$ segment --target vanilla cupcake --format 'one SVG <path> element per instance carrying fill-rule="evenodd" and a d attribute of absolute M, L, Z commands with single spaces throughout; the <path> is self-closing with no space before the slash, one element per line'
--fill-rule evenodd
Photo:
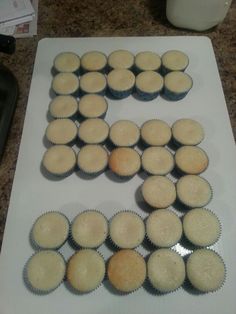
<path fill-rule="evenodd" d="M 164 78 L 164 88 L 163 92 L 165 97 L 170 100 L 175 101 L 183 99 L 188 93 L 192 87 L 193 85 L 193 81 L 191 77 L 187 74 L 180 71 L 175 71 L 168 73 Z"/>
<path fill-rule="evenodd" d="M 194 120 L 190 119 L 178 119 L 172 126 L 172 133 L 174 142 L 179 146 L 182 145 L 198 145 L 204 138 L 204 132 L 203 128 L 200 123 Z"/>
<path fill-rule="evenodd" d="M 165 175 L 169 173 L 173 170 L 174 166 L 174 159 L 172 155 L 166 148 L 162 147 L 150 147 L 146 149 L 145 149 L 142 155 L 141 162 L 142 160 L 142 168 L 148 173 L 152 175 Z"/>
<path fill-rule="evenodd" d="M 221 228 L 219 220 L 215 214 L 209 210 L 202 208 L 196 208 L 191 210 L 186 214 L 184 215 L 183 224 L 183 228 L 185 236 L 191 243 L 197 246 L 204 247 L 213 245 L 220 238 Z"/>
<path fill-rule="evenodd" d="M 53 118 L 72 118 L 76 116 L 78 109 L 78 103 L 75 97 L 69 95 L 63 96 L 65 95 L 59 95 L 61 96 L 57 96 L 50 102 L 49 106 L 49 110 L 50 114 Z"/>
<path fill-rule="evenodd" d="M 145 236 L 145 226 L 143 221 L 139 215 L 134 212 L 130 211 L 125 211 L 119 212 L 111 219 L 109 226 L 109 234 L 110 238 L 115 245 L 120 248 L 125 249 L 132 249 L 138 246 L 142 243 Z"/>
<path fill-rule="evenodd" d="M 160 247 L 171 247 L 175 245 L 175 244 L 179 242 L 182 236 L 182 230 L 183 230 L 181 221 L 177 215 L 173 212 L 169 210 L 165 209 L 158 209 L 151 213 L 148 217 L 146 221 L 146 233 L 148 238 L 153 245 Z"/>
<path fill-rule="evenodd" d="M 183 259 L 179 254 L 174 251 L 170 249 L 163 249 L 165 248 L 154 251 L 151 255 L 148 260 L 147 265 L 147 275 L 150 282 L 153 287 L 162 293 L 168 293 L 177 290 L 183 283 L 185 279 L 185 265 Z"/>
<path fill-rule="evenodd" d="M 135 67 L 137 72 L 139 73 L 143 71 L 159 71 L 161 66 L 161 59 L 159 55 L 157 53 L 149 51 L 145 51 L 138 53 L 135 57 Z"/>
<path fill-rule="evenodd" d="M 110 127 L 109 138 L 112 143 L 116 146 L 127 147 L 131 147 L 135 145 L 136 145 L 139 140 L 140 136 L 140 132 L 139 128 L 134 122 L 127 120 L 118 120 Z"/>
<path fill-rule="evenodd" d="M 33 226 L 31 232 L 31 239 L 35 245 L 39 248 L 44 249 L 57 249 L 61 247 L 66 241 L 68 237 L 70 224 L 66 216 L 58 212 L 48 212 L 38 217 Z"/>
<path fill-rule="evenodd" d="M 74 290 L 83 293 L 87 293 L 92 291 L 99 287 L 103 280 L 105 275 L 105 263 L 103 258 L 97 251 L 89 249 L 82 249 L 71 256 L 69 260 L 67 265 L 67 269 L 66 273 L 67 281 Z"/>
<path fill-rule="evenodd" d="M 28 261 L 25 267 L 24 273 L 26 285 L 34 292 L 40 294 L 45 294 L 50 292 L 56 289 L 62 282 L 64 278 L 65 274 L 66 267 L 64 259 L 61 254 L 55 251 L 49 250 L 43 250 L 35 253 Z"/>
<path fill-rule="evenodd" d="M 80 59 L 78 55 L 72 52 L 62 52 L 57 55 L 54 60 L 54 67 L 57 72 L 74 72 L 78 73 L 80 68 Z"/>
<path fill-rule="evenodd" d="M 51 174 L 58 176 L 65 176 L 69 174 L 73 171 L 76 164 L 76 156 L 74 151 L 72 148 L 65 145 L 56 145 L 54 146 L 49 148 L 45 153 L 43 157 L 42 164 L 47 171 Z"/>
<path fill-rule="evenodd" d="M 75 123 L 69 119 L 57 119 L 51 122 L 50 122 L 46 130 L 45 135 L 48 141 L 52 143 L 53 144 L 69 144 L 73 142 L 77 136 L 77 127 Z"/>
<path fill-rule="evenodd" d="M 121 177 L 131 177 L 136 174 L 139 170 L 141 166 L 141 162 L 140 157 L 137 151 L 131 148 L 121 147 L 113 150 L 110 154 L 108 163 L 111 171 Z"/>
<path fill-rule="evenodd" d="M 84 173 L 92 175 L 97 175 L 103 172 L 106 168 L 108 164 L 108 156 L 109 158 L 107 151 L 100 145 L 84 145 L 80 150 L 77 157 L 77 162 L 78 168 L 84 172 Z"/>
<path fill-rule="evenodd" d="M 108 65 L 110 69 L 130 69 L 133 67 L 134 63 L 134 55 L 130 52 L 126 50 L 115 50 L 117 51 L 113 51 L 108 57 Z"/>
<path fill-rule="evenodd" d="M 108 278 L 113 287 L 117 290 L 124 293 L 129 293 L 134 291 L 141 287 L 144 282 L 146 278 L 146 264 L 144 259 L 139 253 L 133 250 L 124 249 L 126 250 L 121 250 L 114 254 L 110 259 L 108 263 L 108 268 L 107 270 Z"/>
<path fill-rule="evenodd" d="M 155 119 L 154 119 L 146 121 L 142 126 L 141 129 L 141 138 L 145 145 L 152 146 L 162 146 L 166 145 L 170 141 L 172 133 L 171 134 L 171 129 L 167 123 L 161 120 Z"/>
<path fill-rule="evenodd" d="M 54 77 L 52 81 L 52 90 L 58 95 L 77 95 L 79 88 L 79 80 L 77 76 L 73 73 L 67 73 L 61 72 Z"/>
<path fill-rule="evenodd" d="M 194 288 L 201 292 L 207 293 L 208 292 L 213 292 L 221 288 L 224 282 L 226 274 L 226 271 L 224 263 L 222 259 L 218 254 L 213 251 L 209 249 L 199 249 L 192 252 L 187 261 L 186 268 L 187 276 L 190 282 Z"/>
<path fill-rule="evenodd" d="M 139 96 L 142 100 L 148 100 L 146 101 L 152 100 L 158 96 L 162 90 L 163 89 L 164 81 L 162 76 L 158 73 L 154 71 L 145 71 L 140 73 L 139 73 L 136 78 L 135 85 L 136 91 Z"/>
<path fill-rule="evenodd" d="M 107 238 L 108 232 L 108 224 L 107 220 L 104 215 L 97 211 L 93 210 L 86 210 L 75 217 L 71 225 L 71 237 L 74 243 L 78 246 L 84 248 L 96 248 L 103 244 Z"/>
<path fill-rule="evenodd" d="M 162 64 L 162 70 L 163 74 L 165 74 L 172 71 L 184 71 L 187 67 L 189 63 L 189 59 L 187 55 L 181 51 L 175 50 L 169 50 L 163 54 L 161 58 Z"/>
<path fill-rule="evenodd" d="M 81 116 L 87 119 L 88 118 L 104 118 L 106 114 L 108 108 L 108 104 L 106 100 L 103 96 L 95 94 L 87 94 L 82 97 L 79 102 L 78 109 L 79 112 Z"/>
<path fill-rule="evenodd" d="M 187 206 L 192 208 L 199 207 L 203 207 L 208 204 L 211 200 L 212 196 L 212 189 L 209 183 L 203 178 L 196 175 L 187 175 L 182 177 L 178 180 L 178 181 L 176 185 L 177 196 L 180 202 Z"/>
<path fill-rule="evenodd" d="M 118 69 L 120 68 L 112 70 L 109 74 L 108 73 L 107 80 L 108 88 L 110 92 L 115 98 L 120 99 L 128 97 L 132 92 L 135 84 L 135 77 L 133 73 L 129 70 L 125 69 Z"/>
<path fill-rule="evenodd" d="M 87 119 L 80 124 L 78 131 L 78 135 L 81 141 L 82 141 L 87 144 L 99 144 L 105 142 L 105 141 L 108 137 L 109 133 L 109 125 L 102 119 L 97 118 L 93 118 L 91 119 Z"/>
<path fill-rule="evenodd" d="M 106 90 L 106 86 L 107 84 L 105 75 L 99 72 L 90 72 L 83 74 L 80 79 L 80 89 L 82 94 L 97 94 L 104 95 Z"/>
<path fill-rule="evenodd" d="M 176 191 L 174 183 L 169 179 L 167 177 L 161 176 L 149 176 L 144 182 L 141 189 L 142 193 L 142 195 L 147 204 L 148 204 L 153 207 L 158 208 L 166 208 L 173 204 L 175 202 L 176 196 Z"/>
<path fill-rule="evenodd" d="M 81 58 L 81 65 L 84 72 L 96 71 L 100 72 L 104 72 L 106 68 L 107 62 L 107 58 L 105 54 L 101 52 L 97 51 L 92 51 L 85 53 Z"/>

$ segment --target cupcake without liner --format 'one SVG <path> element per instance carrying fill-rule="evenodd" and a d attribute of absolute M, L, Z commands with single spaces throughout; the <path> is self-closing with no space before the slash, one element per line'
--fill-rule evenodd
<path fill-rule="evenodd" d="M 204 139 L 205 133 L 204 135 L 204 130 L 201 124 L 195 120 L 191 119 L 178 119 L 172 126 L 172 133 L 173 139 L 175 143 L 177 146 L 186 145 L 198 145 Z"/>
<path fill-rule="evenodd" d="M 81 293 L 86 293 L 91 292 L 96 289 L 100 286 L 104 278 L 106 270 L 105 266 L 105 262 L 101 254 L 95 250 L 89 249 L 82 249 L 82 250 L 75 252 L 70 258 L 67 264 L 67 268 L 66 273 L 67 281 L 74 290 Z"/>
<path fill-rule="evenodd" d="M 195 175 L 185 175 L 178 180 L 176 186 L 177 197 L 180 202 L 186 206 L 192 208 L 200 207 L 204 207 L 206 205 L 211 201 L 213 193 L 210 185 L 207 180 L 199 176 Z"/>
<path fill-rule="evenodd" d="M 153 119 L 145 122 L 141 127 L 141 138 L 145 145 L 150 146 L 164 146 L 170 142 L 171 136 L 172 135 L 170 126 L 164 121 L 157 119 Z"/>
<path fill-rule="evenodd" d="M 164 85 L 164 81 L 162 76 L 158 73 L 154 71 L 144 71 L 137 75 L 135 83 L 135 88 L 137 93 L 142 100 L 144 100 L 148 101 L 152 100 L 158 96 L 162 90 Z"/>
<path fill-rule="evenodd" d="M 123 293 L 128 293 L 133 292 L 141 287 L 144 282 L 146 278 L 146 264 L 144 259 L 139 253 L 134 250 L 125 249 L 119 251 L 112 255 L 108 263 L 108 267 L 107 272 L 109 281 L 116 290 Z"/>
<path fill-rule="evenodd" d="M 160 70 L 161 66 L 161 59 L 159 55 L 157 53 L 149 51 L 145 51 L 138 53 L 135 57 L 135 69 L 137 73 L 139 73 L 145 71 L 154 71 L 158 72 Z"/>
<path fill-rule="evenodd" d="M 75 167 L 76 163 L 76 156 L 75 152 L 72 148 L 65 145 L 56 145 L 51 147 L 45 152 L 45 153 L 43 157 L 42 163 L 45 169 L 51 174 L 58 176 L 64 177 L 70 174 L 71 174 Z"/>
<path fill-rule="evenodd" d="M 183 99 L 188 93 L 192 87 L 193 85 L 193 81 L 191 77 L 187 74 L 180 71 L 175 71 L 168 73 L 164 78 L 164 86 L 163 93 L 165 97 L 169 100 L 176 101 Z"/>
<path fill-rule="evenodd" d="M 101 173 L 107 168 L 109 155 L 107 151 L 100 145 L 95 145 L 89 144 L 91 145 L 86 145 L 81 148 L 77 156 L 77 162 L 78 168 L 84 172 L 85 173 L 91 175 L 97 175 Z"/>
<path fill-rule="evenodd" d="M 205 249 L 200 249 L 196 250 L 188 257 L 186 265 L 186 269 L 187 277 L 193 287 L 197 290 L 204 293 L 212 292 L 216 291 L 222 287 L 224 283 L 226 275 L 226 270 L 224 262 L 220 255 L 212 250 L 203 248 Z"/>
<path fill-rule="evenodd" d="M 194 146 L 183 146 L 177 150 L 175 154 L 175 163 L 178 171 L 182 174 L 192 174 L 194 175 L 199 174 L 203 172 L 207 169 L 209 162 L 208 156 L 204 150 L 198 147 Z"/>
<path fill-rule="evenodd" d="M 167 209 L 159 209 L 152 212 L 148 217 L 146 221 L 146 233 L 149 240 L 154 246 L 161 247 L 166 247 L 168 248 L 173 246 L 180 241 L 183 232 L 182 223 L 179 217 L 173 212 Z"/>
<path fill-rule="evenodd" d="M 169 179 L 167 177 L 161 176 L 149 176 L 144 182 L 141 189 L 142 195 L 146 203 L 152 207 L 157 208 L 166 208 L 173 204 L 175 202 L 176 196 L 176 191 L 174 183 Z"/>
<path fill-rule="evenodd" d="M 73 73 L 74 72 L 78 74 L 79 73 L 80 65 L 80 59 L 78 55 L 72 52 L 62 52 L 57 55 L 54 60 L 54 67 L 57 72 L 69 72 Z"/>
<path fill-rule="evenodd" d="M 185 264 L 183 258 L 176 252 L 170 249 L 163 248 L 153 252 L 149 257 L 147 264 L 147 274 L 149 281 L 153 287 L 155 289 L 162 293 L 167 293 L 172 292 L 176 290 L 181 287 L 184 282 L 186 274 L 185 271 Z"/>
<path fill-rule="evenodd" d="M 110 127 L 109 138 L 110 140 L 113 144 L 114 145 L 118 147 L 131 147 L 135 145 L 136 145 L 140 138 L 140 132 L 139 128 L 134 122 L 127 120 L 118 120 Z"/>
<path fill-rule="evenodd" d="M 203 208 L 195 208 L 185 213 L 183 220 L 183 229 L 185 237 L 194 245 L 201 247 L 205 247 L 210 246 L 217 242 L 220 236 L 221 232 L 221 227 L 220 222 L 217 216 L 211 211 L 207 209 Z"/>
<path fill-rule="evenodd" d="M 35 222 L 32 228 L 30 235 L 31 239 L 33 243 L 37 248 L 44 249 L 54 249 L 54 250 L 59 248 L 66 242 L 69 235 L 70 225 L 68 218 L 63 214 L 59 212 L 53 211 L 51 212 L 47 212 L 38 217 Z"/>
<path fill-rule="evenodd" d="M 66 267 L 65 261 L 62 255 L 58 252 L 50 250 L 42 250 L 37 252 L 32 256 L 30 258 L 27 262 L 25 266 L 24 273 L 24 280 L 28 288 L 33 292 L 37 294 L 46 294 L 51 292 L 57 288 L 61 284 L 63 280 L 65 275 Z"/>
<path fill-rule="evenodd" d="M 108 65 L 111 70 L 114 69 L 132 69 L 132 68 L 134 64 L 134 55 L 130 52 L 126 50 L 115 50 L 117 51 L 113 51 L 108 57 Z"/>
<path fill-rule="evenodd" d="M 125 147 L 121 147 L 114 149 L 110 154 L 108 164 L 111 171 L 117 175 L 122 178 L 129 178 L 137 174 L 140 169 L 141 165 L 141 162 L 139 153 L 135 150 L 131 148 Z"/>
<path fill-rule="evenodd" d="M 71 227 L 71 231 L 70 235 L 73 242 L 75 244 L 79 247 L 86 248 L 96 248 L 103 244 L 107 238 L 108 232 L 108 222 L 106 218 L 103 214 L 98 211 L 94 210 L 86 210 L 76 216 L 72 222 Z"/>
<path fill-rule="evenodd" d="M 164 75 L 172 71 L 184 71 L 187 67 L 189 63 L 189 59 L 187 55 L 181 51 L 177 50 L 169 50 L 163 54 L 161 58 L 162 64 L 162 72 Z"/>
<path fill-rule="evenodd" d="M 49 109 L 50 115 L 54 118 L 58 119 L 59 118 L 72 118 L 76 116 L 78 109 L 78 103 L 75 97 L 68 95 L 67 96 L 61 95 L 62 96 L 57 96 L 51 101 L 49 105 Z"/>
<path fill-rule="evenodd" d="M 82 55 L 81 60 L 81 66 L 84 72 L 98 71 L 99 72 L 105 72 L 106 67 L 107 63 L 107 58 L 105 54 L 101 52 L 97 51 L 90 51 Z"/>
<path fill-rule="evenodd" d="M 172 154 L 166 148 L 162 147 L 150 147 L 144 150 L 141 158 L 142 164 L 142 168 L 148 173 L 152 175 L 165 175 L 169 173 L 173 170 L 174 166 L 174 159 Z"/>
<path fill-rule="evenodd" d="M 83 95 L 86 94 L 95 94 L 104 95 L 105 93 L 107 84 L 105 75 L 99 72 L 90 72 L 83 74 L 80 79 L 80 90 Z"/>
<path fill-rule="evenodd" d="M 79 101 L 78 110 L 81 116 L 87 119 L 90 118 L 104 118 L 106 114 L 108 108 L 108 104 L 106 100 L 103 96 L 95 94 L 87 94 L 82 97 Z"/>
<path fill-rule="evenodd" d="M 72 95 L 77 96 L 79 88 L 79 80 L 77 76 L 73 73 L 67 73 L 61 72 L 54 77 L 52 81 L 52 90 L 58 95 Z"/>
<path fill-rule="evenodd" d="M 115 214 L 110 221 L 109 226 L 109 237 L 116 247 L 123 249 L 133 249 L 140 245 L 143 241 L 145 236 L 145 227 L 144 223 L 142 219 L 139 215 L 134 212 L 130 211 L 122 211 Z"/>
<path fill-rule="evenodd" d="M 127 97 L 132 93 L 135 83 L 135 77 L 133 73 L 129 70 L 125 69 L 113 69 L 107 76 L 107 80 L 108 88 L 110 92 L 114 97 L 118 99 L 122 99 Z"/>
<path fill-rule="evenodd" d="M 109 126 L 103 119 L 97 118 L 90 118 L 92 119 L 87 119 L 80 124 L 78 131 L 78 136 L 82 142 L 83 141 L 86 144 L 100 144 L 105 142 L 108 137 L 109 133 Z"/>
<path fill-rule="evenodd" d="M 49 123 L 45 133 L 47 140 L 53 144 L 63 145 L 72 143 L 75 139 L 76 139 L 78 130 L 77 131 L 77 126 L 74 122 L 69 119 L 57 119 Z"/>

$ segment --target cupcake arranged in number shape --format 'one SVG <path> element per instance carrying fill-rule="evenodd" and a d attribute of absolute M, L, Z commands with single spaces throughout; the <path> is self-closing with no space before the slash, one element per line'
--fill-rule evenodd
<path fill-rule="evenodd" d="M 135 83 L 135 77 L 133 73 L 129 70 L 125 69 L 120 69 L 118 68 L 113 70 L 108 74 L 107 79 L 108 88 L 111 94 L 114 98 L 121 99 L 128 97 L 132 93 Z"/>
<path fill-rule="evenodd" d="M 95 94 L 87 94 L 82 97 L 79 101 L 78 110 L 81 116 L 86 119 L 91 118 L 104 118 L 106 114 L 108 107 L 107 101 L 106 100 L 103 96 Z"/>
<path fill-rule="evenodd" d="M 162 76 L 158 73 L 154 71 L 145 71 L 140 73 L 139 73 L 136 78 L 135 85 L 136 91 L 138 95 L 141 99 L 145 101 L 149 101 L 154 99 L 160 94 L 162 90 L 164 85 L 164 81 Z"/>
<path fill-rule="evenodd" d="M 65 95 L 60 95 L 62 96 L 57 96 L 51 101 L 49 105 L 49 109 L 50 115 L 54 118 L 58 119 L 63 118 L 75 118 L 78 110 L 78 103 L 75 97 L 69 95 L 63 96 Z"/>
<path fill-rule="evenodd" d="M 127 120 L 119 120 L 114 123 L 110 128 L 109 137 L 110 141 L 116 146 L 125 147 L 131 147 L 135 145 L 136 145 L 139 140 L 140 136 L 140 132 L 139 128 L 134 122 Z"/>
<path fill-rule="evenodd" d="M 174 142 L 177 146 L 188 145 L 197 145 L 203 141 L 205 135 L 203 127 L 200 123 L 192 119 L 188 119 L 184 118 L 186 119 L 180 119 L 175 122 L 172 126 L 172 134 Z"/>
<path fill-rule="evenodd" d="M 146 146 L 164 146 L 168 144 L 171 138 L 172 134 L 170 126 L 164 121 L 157 119 L 153 119 L 145 122 L 141 127 L 141 138 L 143 142 Z"/>
<path fill-rule="evenodd" d="M 181 51 L 177 50 L 169 50 L 163 54 L 161 58 L 162 64 L 162 72 L 164 75 L 172 71 L 184 71 L 187 67 L 189 63 L 189 59 L 187 55 Z"/>
<path fill-rule="evenodd" d="M 135 57 L 135 71 L 139 73 L 145 71 L 154 71 L 158 72 L 160 70 L 161 66 L 161 59 L 159 55 L 157 53 L 149 51 L 145 51 L 138 53 Z"/>
<path fill-rule="evenodd" d="M 165 97 L 169 100 L 173 101 L 177 101 L 183 99 L 188 93 L 192 87 L 193 85 L 193 81 L 191 77 L 187 74 L 180 71 L 175 71 L 168 73 L 164 78 L 164 88 L 163 93 Z"/>
<path fill-rule="evenodd" d="M 47 140 L 53 144 L 61 144 L 61 145 L 65 144 L 69 144 L 73 142 L 76 139 L 78 130 L 76 125 L 72 120 L 68 119 L 57 119 L 49 123 L 45 133 Z"/>
<path fill-rule="evenodd" d="M 58 72 L 63 72 L 79 73 L 80 65 L 80 59 L 78 55 L 72 52 L 62 52 L 55 57 L 54 62 L 54 69 Z"/>
<path fill-rule="evenodd" d="M 106 67 L 107 63 L 107 58 L 105 54 L 101 52 L 97 51 L 92 51 L 85 53 L 81 58 L 81 66 L 84 72 L 89 72 L 93 71 L 97 72 L 105 72 Z"/>
<path fill-rule="evenodd" d="M 107 84 L 105 75 L 99 72 L 89 72 L 84 74 L 83 74 L 80 79 L 80 90 L 82 94 L 82 95 L 87 94 L 95 94 L 104 95 L 105 93 Z"/>
<path fill-rule="evenodd" d="M 79 89 L 79 80 L 77 76 L 74 73 L 60 72 L 53 78 L 52 83 L 52 89 L 55 93 L 57 95 L 72 95 L 77 96 Z"/>
<path fill-rule="evenodd" d="M 126 50 L 115 50 L 117 51 L 113 51 L 108 57 L 108 65 L 110 69 L 132 69 L 132 68 L 134 64 L 134 55 L 130 52 Z"/>
<path fill-rule="evenodd" d="M 78 136 L 80 140 L 86 144 L 100 144 L 105 142 L 108 137 L 109 131 L 109 126 L 103 119 L 97 118 L 90 118 L 92 119 L 87 119 L 80 124 L 78 131 Z"/>

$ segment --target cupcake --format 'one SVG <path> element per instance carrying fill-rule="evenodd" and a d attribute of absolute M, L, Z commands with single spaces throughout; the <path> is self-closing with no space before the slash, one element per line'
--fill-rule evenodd
<path fill-rule="evenodd" d="M 76 164 L 76 156 L 74 151 L 72 148 L 65 145 L 55 145 L 47 150 L 44 155 L 43 158 L 42 163 L 45 169 L 50 173 L 57 176 L 65 176 L 71 173 L 73 170 Z"/>
<path fill-rule="evenodd" d="M 141 287 L 144 282 L 146 278 L 146 266 L 144 258 L 137 252 L 133 250 L 129 250 L 125 249 L 126 250 L 121 250 L 114 254 L 110 259 L 108 265 L 107 274 L 108 272 L 108 278 L 113 287 L 117 290 L 121 292 L 126 293 L 132 292 L 136 290 Z"/>
<path fill-rule="evenodd" d="M 82 97 L 79 102 L 78 109 L 81 116 L 87 119 L 88 118 L 104 118 L 108 108 L 107 100 L 106 102 L 105 98 L 100 95 L 94 94 L 87 94 Z"/>
<path fill-rule="evenodd" d="M 172 126 L 172 133 L 174 142 L 179 146 L 184 145 L 198 145 L 204 138 L 204 132 L 203 128 L 200 123 L 194 120 L 190 119 L 178 119 Z"/>
<path fill-rule="evenodd" d="M 183 99 L 188 93 L 192 87 L 193 83 L 192 78 L 187 74 L 180 71 L 175 71 L 168 73 L 164 78 L 164 88 L 163 92 L 165 97 L 169 100 L 175 101 Z"/>
<path fill-rule="evenodd" d="M 145 226 L 143 221 L 139 215 L 134 212 L 130 211 L 125 211 L 119 212 L 111 219 L 109 226 L 109 232 L 110 238 L 115 245 L 120 248 L 125 249 L 132 249 L 138 246 L 142 243 L 145 236 Z"/>
<path fill-rule="evenodd" d="M 33 226 L 31 232 L 31 238 L 33 242 L 38 248 L 45 249 L 57 249 L 61 247 L 66 241 L 68 237 L 70 225 L 67 217 L 59 212 L 48 212 L 38 217 Z"/>
<path fill-rule="evenodd" d="M 128 97 L 132 92 L 134 87 L 135 81 L 135 77 L 133 73 L 129 70 L 125 69 L 114 69 L 108 74 L 107 79 L 108 88 L 110 92 L 115 98 L 120 99 Z"/>
<path fill-rule="evenodd" d="M 104 120 L 97 118 L 91 118 L 93 119 L 88 119 L 82 122 L 79 127 L 78 131 L 78 135 L 81 141 L 82 141 L 87 144 L 99 144 L 105 142 L 108 136 L 109 132 L 109 126 Z"/>
<path fill-rule="evenodd" d="M 84 72 L 96 71 L 100 72 L 104 72 L 107 64 L 107 57 L 102 52 L 96 51 L 92 51 L 85 53 L 81 58 L 81 65 Z"/>
<path fill-rule="evenodd" d="M 134 55 L 130 52 L 126 50 L 115 50 L 117 51 L 113 51 L 108 57 L 108 65 L 110 69 L 130 69 L 133 67 L 134 63 Z"/>
<path fill-rule="evenodd" d="M 183 146 L 176 151 L 175 158 L 175 163 L 177 168 L 181 173 L 186 174 L 193 174 L 193 175 L 202 173 L 203 172 L 207 169 L 209 161 L 208 158 L 207 154 L 200 148 L 195 146 Z"/>
<path fill-rule="evenodd" d="M 51 101 L 49 105 L 49 109 L 50 115 L 54 118 L 72 118 L 76 115 L 78 108 L 78 104 L 76 98 L 72 97 L 74 96 L 66 95 L 68 96 L 60 95 L 62 96 L 57 96 Z"/>
<path fill-rule="evenodd" d="M 58 95 L 77 95 L 79 88 L 79 80 L 77 76 L 73 73 L 67 73 L 61 72 L 54 77 L 52 81 L 52 90 Z"/>
<path fill-rule="evenodd" d="M 80 59 L 78 55 L 72 52 L 62 52 L 57 55 L 54 60 L 54 69 L 58 72 L 79 72 L 80 64 Z"/>
<path fill-rule="evenodd" d="M 96 175 L 104 171 L 106 168 L 108 164 L 108 154 L 106 150 L 100 145 L 84 145 L 80 150 L 77 157 L 77 164 L 79 169 L 80 169 L 85 173 L 92 175 Z"/>
<path fill-rule="evenodd" d="M 159 55 L 157 53 L 149 51 L 145 51 L 138 53 L 135 57 L 135 68 L 138 73 L 142 72 L 143 71 L 159 71 L 161 66 L 161 59 Z"/>
<path fill-rule="evenodd" d="M 134 122 L 127 120 L 119 120 L 114 123 L 110 128 L 109 137 L 110 141 L 116 146 L 129 147 L 136 145 L 139 140 L 140 136 L 140 132 L 139 128 Z"/>
<path fill-rule="evenodd" d="M 142 163 L 142 168 L 148 173 L 152 175 L 165 175 L 169 173 L 173 170 L 174 166 L 174 159 L 172 155 L 166 148 L 162 147 L 150 147 L 146 149 L 145 149 L 142 155 L 141 161 Z"/>
<path fill-rule="evenodd" d="M 57 119 L 51 122 L 50 122 L 46 130 L 45 135 L 48 141 L 52 143 L 53 144 L 68 144 L 72 142 L 77 136 L 77 127 L 75 123 L 69 119 Z"/>
<path fill-rule="evenodd" d="M 180 202 L 184 204 L 184 205 L 192 208 L 199 207 L 203 207 L 209 203 L 212 197 L 212 190 L 210 185 L 204 178 L 194 175 L 187 175 L 182 177 L 178 180 L 178 181 L 176 185 L 177 196 Z"/>
<path fill-rule="evenodd" d="M 34 254 L 28 261 L 25 268 L 24 274 L 26 283 L 29 288 L 34 292 L 40 294 L 45 294 L 50 292 L 56 289 L 62 282 L 64 278 L 65 274 L 66 267 L 64 259 L 61 254 L 55 251 L 49 250 L 43 250 Z"/>
<path fill-rule="evenodd" d="M 220 223 L 216 215 L 211 211 L 204 208 L 196 208 L 191 210 L 186 214 L 184 215 L 183 224 L 183 230 L 186 238 L 193 244 L 197 246 L 204 247 L 212 245 L 219 239 L 221 231 Z"/>
<path fill-rule="evenodd" d="M 177 215 L 173 212 L 169 210 L 165 209 L 158 209 L 151 213 L 148 217 L 146 221 L 146 233 L 148 238 L 153 245 L 160 247 L 171 247 L 175 245 L 175 244 L 179 242 L 182 236 L 182 225 L 181 221 Z"/>
<path fill-rule="evenodd" d="M 208 292 L 212 292 L 217 290 L 222 287 L 225 279 L 226 273 L 225 267 L 224 263 L 222 259 L 218 254 L 213 251 L 209 249 L 199 249 L 192 252 L 187 261 L 186 268 L 187 277 L 194 288 L 201 292 L 207 293 Z"/>
<path fill-rule="evenodd" d="M 121 147 L 113 150 L 110 154 L 108 163 L 111 171 L 121 177 L 131 177 L 136 174 L 139 170 L 141 166 L 140 156 L 139 155 L 137 151 L 131 148 Z"/>
<path fill-rule="evenodd" d="M 177 290 L 183 283 L 185 279 L 185 265 L 183 259 L 179 254 L 172 250 L 163 248 L 155 251 L 151 254 L 148 260 L 147 265 L 147 275 L 150 282 L 154 289 L 158 290 L 162 293 L 168 293 Z"/>
<path fill-rule="evenodd" d="M 162 64 L 162 70 L 163 74 L 165 74 L 171 71 L 184 71 L 187 67 L 189 63 L 189 59 L 187 55 L 184 53 L 180 51 L 176 50 L 169 50 L 163 54 L 161 58 Z"/>
<path fill-rule="evenodd" d="M 94 250 L 88 249 L 82 249 L 71 256 L 68 262 L 66 274 L 67 274 L 67 280 L 71 287 L 76 291 L 83 293 L 87 293 L 92 291 L 99 287 L 103 280 L 105 275 L 105 263 L 103 257 L 99 253 Z"/>
<path fill-rule="evenodd" d="M 163 82 L 163 77 L 158 73 L 154 71 L 144 71 L 137 75 L 135 83 L 136 92 L 142 100 L 148 100 L 146 101 L 152 100 L 158 96 L 162 90 L 163 88 L 164 80 Z"/>
<path fill-rule="evenodd" d="M 105 75 L 99 72 L 89 72 L 84 74 L 83 74 L 80 79 L 80 89 L 83 95 L 86 94 L 97 94 L 104 95 L 106 90 L 106 86 L 107 84 Z"/>
<path fill-rule="evenodd" d="M 167 145 L 171 138 L 171 129 L 167 123 L 161 120 L 155 119 L 154 119 L 146 121 L 142 126 L 141 129 L 141 138 L 144 143 L 145 144 L 149 146 L 162 146 Z"/>
<path fill-rule="evenodd" d="M 144 182 L 141 189 L 142 193 L 142 195 L 147 204 L 148 204 L 153 207 L 158 208 L 166 208 L 173 204 L 175 202 L 176 196 L 176 191 L 174 183 L 169 179 L 167 177 L 161 176 L 149 176 Z"/>
<path fill-rule="evenodd" d="M 107 237 L 108 233 L 108 224 L 107 220 L 104 215 L 97 211 L 93 210 L 86 210 L 75 217 L 72 223 L 71 228 L 71 237 L 74 243 L 78 246 L 84 248 L 96 248 L 103 244 Z"/>

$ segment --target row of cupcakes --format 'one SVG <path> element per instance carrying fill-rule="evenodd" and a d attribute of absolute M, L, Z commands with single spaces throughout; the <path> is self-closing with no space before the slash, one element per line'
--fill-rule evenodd
<path fill-rule="evenodd" d="M 148 279 L 147 283 L 158 292 L 163 293 L 169 293 L 175 291 L 183 285 L 186 280 L 190 282 L 193 288 L 202 293 L 213 292 L 221 288 L 225 281 L 226 273 L 224 262 L 219 254 L 210 249 L 198 249 L 191 253 L 187 259 L 186 264 L 182 257 L 178 253 L 171 249 L 158 249 L 149 255 L 146 262 L 142 255 L 136 251 L 127 249 L 118 251 L 111 256 L 106 267 L 106 262 L 100 253 L 91 249 L 83 249 L 74 253 L 66 263 L 63 257 L 60 253 L 50 250 L 43 250 L 36 253 L 30 258 L 26 264 L 24 271 L 24 279 L 28 288 L 35 293 L 42 294 L 46 294 L 54 290 L 62 283 L 65 278 L 71 290 L 79 294 L 87 293 L 95 290 L 101 285 L 106 276 L 108 280 L 117 293 L 122 294 L 132 293 L 145 284 L 146 279 Z"/>
<path fill-rule="evenodd" d="M 56 72 L 78 73 L 80 72 L 84 73 L 93 71 L 104 72 L 114 69 L 125 69 L 134 70 L 134 73 L 139 73 L 143 71 L 156 71 L 165 74 L 171 71 L 184 71 L 187 67 L 189 63 L 189 58 L 184 52 L 177 50 L 171 50 L 167 51 L 160 57 L 156 52 L 148 51 L 139 52 L 135 57 L 130 51 L 120 49 L 112 52 L 108 57 L 103 53 L 98 51 L 90 51 L 83 54 L 81 58 L 75 52 L 64 52 L 60 53 L 55 57 L 53 66 Z"/>

